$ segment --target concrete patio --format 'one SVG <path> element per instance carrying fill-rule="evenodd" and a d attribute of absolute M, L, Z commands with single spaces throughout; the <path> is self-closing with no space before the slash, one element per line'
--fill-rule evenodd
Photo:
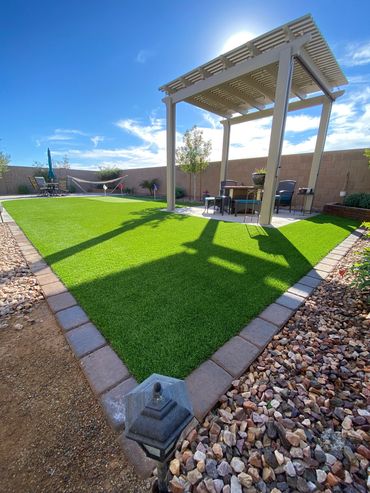
<path fill-rule="evenodd" d="M 210 208 L 208 212 L 205 210 L 204 206 L 196 206 L 192 207 L 183 207 L 175 209 L 174 213 L 207 219 L 212 219 L 221 221 L 232 222 L 259 226 L 259 219 L 257 214 L 252 215 L 251 213 L 243 214 L 241 213 L 236 216 L 233 214 L 224 213 L 224 216 L 218 211 Z M 280 209 L 279 214 L 274 213 L 272 216 L 271 227 L 278 228 L 317 215 L 317 213 L 308 214 L 304 214 L 299 210 L 293 210 L 290 212 L 287 210 Z"/>

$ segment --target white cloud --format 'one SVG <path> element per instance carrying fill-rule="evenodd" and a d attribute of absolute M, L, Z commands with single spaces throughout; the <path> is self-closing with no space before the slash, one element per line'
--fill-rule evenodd
<path fill-rule="evenodd" d="M 340 60 L 343 65 L 350 66 L 360 66 L 370 64 L 370 41 L 367 41 L 363 43 L 351 43 L 347 45 L 345 49 L 345 53 L 344 57 Z"/>
<path fill-rule="evenodd" d="M 96 135 L 98 136 L 94 136 L 90 138 L 90 139 L 94 146 L 95 149 L 101 141 L 102 142 L 106 139 L 102 136 Z"/>
<path fill-rule="evenodd" d="M 141 64 L 142 64 L 146 63 L 149 58 L 153 56 L 154 56 L 154 52 L 149 50 L 147 50 L 143 49 L 139 51 L 136 56 L 135 61 Z"/>
<path fill-rule="evenodd" d="M 147 121 L 132 119 L 122 119 L 114 124 L 125 133 L 137 140 L 137 144 L 107 148 L 98 147 L 94 140 L 97 136 L 89 138 L 90 147 L 86 149 L 74 145 L 67 153 L 73 162 L 80 163 L 80 167 L 93 169 L 100 165 L 116 165 L 124 169 L 132 168 L 162 166 L 166 164 L 166 127 L 164 119 L 153 116 Z M 368 147 L 370 131 L 370 88 L 355 86 L 334 104 L 325 149 L 334 150 Z M 267 156 L 269 146 L 272 117 L 232 126 L 231 130 L 229 159 L 234 159 Z M 294 112 L 288 116 L 283 150 L 283 154 L 289 154 L 305 152 L 313 152 L 315 146 L 320 117 L 320 107 L 314 110 Z M 223 129 L 218 117 L 200 110 L 193 122 L 204 132 L 204 137 L 212 142 L 211 161 L 221 160 L 223 133 Z M 177 131 L 176 138 L 177 145 L 182 144 L 182 134 Z M 63 156 L 66 152 L 62 147 L 52 154 Z"/>

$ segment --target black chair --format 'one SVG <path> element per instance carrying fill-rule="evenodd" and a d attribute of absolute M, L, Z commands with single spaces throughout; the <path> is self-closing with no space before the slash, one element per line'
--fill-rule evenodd
<path fill-rule="evenodd" d="M 276 193 L 275 198 L 275 203 L 276 213 L 279 213 L 279 209 L 283 206 L 285 207 L 289 207 L 289 212 L 291 212 L 292 200 L 296 183 L 296 181 L 292 180 L 284 180 L 279 182 Z"/>

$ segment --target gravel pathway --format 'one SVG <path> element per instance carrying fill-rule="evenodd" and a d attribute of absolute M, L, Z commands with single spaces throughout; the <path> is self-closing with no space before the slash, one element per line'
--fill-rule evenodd
<path fill-rule="evenodd" d="M 361 239 L 325 283 L 319 286 L 249 369 L 220 400 L 217 408 L 184 440 L 171 464 L 171 488 L 174 493 L 188 491 L 200 493 L 312 492 L 316 491 L 356 493 L 365 493 L 370 457 L 370 426 L 369 397 L 369 341 L 367 337 L 370 323 L 367 299 L 370 293 L 360 293 L 350 286 L 352 278 L 348 267 L 357 259 L 354 251 L 362 250 L 369 240 Z"/>
<path fill-rule="evenodd" d="M 29 270 L 25 261 L 7 226 L 0 224 L 0 411 L 1 418 L 0 433 L 0 493 L 69 492 L 139 493 L 150 492 L 150 482 L 139 480 L 123 455 L 115 435 L 107 425 L 104 416 L 54 318 L 43 298 L 35 278 Z"/>

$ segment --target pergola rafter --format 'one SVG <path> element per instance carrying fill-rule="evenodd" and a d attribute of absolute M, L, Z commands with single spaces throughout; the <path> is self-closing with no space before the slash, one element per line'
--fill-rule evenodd
<path fill-rule="evenodd" d="M 315 188 L 327 131 L 332 103 L 344 92 L 334 89 L 348 83 L 328 46 L 310 15 L 306 15 L 259 37 L 189 72 L 160 88 L 168 95 L 164 98 L 167 110 L 167 195 L 168 209 L 173 210 L 175 206 L 175 114 L 176 104 L 184 101 L 226 118 L 221 122 L 224 130 L 220 180 L 226 179 L 231 127 L 235 124 L 272 116 L 272 126 L 267 165 L 267 170 L 260 219 L 262 224 L 270 225 L 277 180 L 279 175 L 281 155 L 287 112 L 319 105 L 323 105 L 317 140 L 308 184 L 309 188 Z M 310 208 L 313 196 L 307 198 L 306 205 Z M 321 91 L 321 96 L 309 96 Z M 298 102 L 289 100 L 298 97 Z"/>

